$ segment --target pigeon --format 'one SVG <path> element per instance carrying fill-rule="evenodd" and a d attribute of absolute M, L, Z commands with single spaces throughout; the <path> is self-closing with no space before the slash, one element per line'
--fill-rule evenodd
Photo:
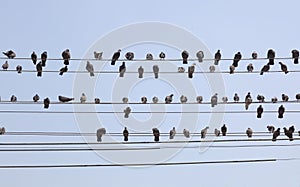
<path fill-rule="evenodd" d="M 257 118 L 261 118 L 262 117 L 263 109 L 262 105 L 258 105 L 260 106 L 257 108 Z"/>
<path fill-rule="evenodd" d="M 239 102 L 239 98 L 240 99 L 237 93 L 235 93 L 233 98 L 234 102 Z"/>
<path fill-rule="evenodd" d="M 154 138 L 154 141 L 157 142 L 159 141 L 160 132 L 159 131 L 157 128 L 153 128 L 152 130 Z"/>
<path fill-rule="evenodd" d="M 20 74 L 22 73 L 22 66 L 21 65 L 17 65 L 16 68 L 17 73 Z"/>
<path fill-rule="evenodd" d="M 100 104 L 100 98 L 96 98 L 94 99 L 95 103 L 96 104 Z"/>
<path fill-rule="evenodd" d="M 216 66 L 213 65 L 209 66 L 209 69 L 210 73 L 216 72 L 215 71 L 215 67 Z"/>
<path fill-rule="evenodd" d="M 124 110 L 124 118 L 129 118 L 129 114 L 131 113 L 131 108 L 130 107 L 126 107 Z"/>
<path fill-rule="evenodd" d="M 228 97 L 225 96 L 223 97 L 222 98 L 223 103 L 227 103 L 228 101 Z"/>
<path fill-rule="evenodd" d="M 153 104 L 154 103 L 158 103 L 158 98 L 154 96 L 152 99 Z"/>
<path fill-rule="evenodd" d="M 183 64 L 188 64 L 188 61 L 187 60 L 189 56 L 189 54 L 185 49 L 181 54 L 183 60 Z"/>
<path fill-rule="evenodd" d="M 178 72 L 180 73 L 184 73 L 185 72 L 185 68 L 183 67 L 178 67 Z"/>
<path fill-rule="evenodd" d="M 254 68 L 252 63 L 250 63 L 247 67 L 247 71 L 249 72 L 253 72 Z"/>
<path fill-rule="evenodd" d="M 5 134 L 5 130 L 6 132 L 5 127 L 1 127 L 3 128 L 0 128 L 0 135 L 1 135 Z"/>
<path fill-rule="evenodd" d="M 225 124 L 223 124 L 223 126 L 221 128 L 222 136 L 226 136 L 227 130 L 227 128 Z"/>
<path fill-rule="evenodd" d="M 187 103 L 188 100 L 186 96 L 182 95 L 181 94 L 180 101 L 182 103 Z"/>
<path fill-rule="evenodd" d="M 121 51 L 121 49 L 118 50 L 118 51 L 113 54 L 111 62 L 111 65 L 115 65 L 116 61 L 119 59 Z"/>
<path fill-rule="evenodd" d="M 230 74 L 234 74 L 235 68 L 233 65 L 230 65 L 229 68 L 229 72 Z"/>
<path fill-rule="evenodd" d="M 36 65 L 37 61 L 37 54 L 33 51 L 31 55 L 31 59 L 34 65 Z"/>
<path fill-rule="evenodd" d="M 97 60 L 102 60 L 102 58 L 103 52 L 100 52 L 94 51 L 94 58 Z"/>
<path fill-rule="evenodd" d="M 286 65 L 281 62 L 278 63 L 281 65 L 281 69 L 286 75 L 288 73 L 288 69 Z"/>
<path fill-rule="evenodd" d="M 292 57 L 294 60 L 294 64 L 298 64 L 299 63 L 298 58 L 299 60 L 299 51 L 296 49 L 295 49 L 291 51 L 292 55 Z"/>
<path fill-rule="evenodd" d="M 209 128 L 208 126 L 206 127 L 203 129 L 202 128 L 200 135 L 201 133 L 201 138 L 204 139 L 206 137 L 207 131 Z"/>
<path fill-rule="evenodd" d="M 252 102 L 252 98 L 250 94 L 250 93 L 249 91 L 245 98 L 245 108 L 247 111 L 249 107 Z"/>
<path fill-rule="evenodd" d="M 66 66 L 62 68 L 61 67 L 59 75 L 61 75 L 61 76 L 66 72 L 68 71 L 68 67 Z"/>
<path fill-rule="evenodd" d="M 174 126 L 170 131 L 169 134 L 169 139 L 174 139 L 174 138 L 176 134 L 176 131 Z"/>
<path fill-rule="evenodd" d="M 123 60 L 122 65 L 119 66 L 119 77 L 124 77 L 124 73 L 126 72 L 126 66 L 124 61 Z"/>
<path fill-rule="evenodd" d="M 273 132 L 273 136 L 272 141 L 276 141 L 278 136 L 280 135 L 280 128 L 277 128 L 277 130 Z"/>
<path fill-rule="evenodd" d="M 40 62 L 36 64 L 37 76 L 38 77 L 42 77 L 42 61 L 40 61 Z"/>
<path fill-rule="evenodd" d="M 134 53 L 132 52 L 128 52 L 125 54 L 125 58 L 128 60 L 133 60 L 134 58 Z"/>
<path fill-rule="evenodd" d="M 63 102 L 68 102 L 74 100 L 74 98 L 71 98 L 59 95 L 58 98 L 59 101 L 65 103 Z"/>
<path fill-rule="evenodd" d="M 197 57 L 199 62 L 203 62 L 204 54 L 204 52 L 202 51 L 198 51 L 196 54 Z"/>
<path fill-rule="evenodd" d="M 272 103 L 277 103 L 278 100 L 277 97 L 273 97 L 271 100 Z"/>
<path fill-rule="evenodd" d="M 173 94 L 169 94 L 171 95 L 165 97 L 165 102 L 166 104 L 170 104 L 171 103 L 173 98 Z"/>
<path fill-rule="evenodd" d="M 34 102 L 38 102 L 40 98 L 38 94 L 37 94 L 33 96 L 33 100 Z"/>
<path fill-rule="evenodd" d="M 16 57 L 16 53 L 14 51 L 10 50 L 6 51 L 8 52 L 4 52 L 2 53 L 10 59 L 12 59 Z"/>
<path fill-rule="evenodd" d="M 147 53 L 146 56 L 146 60 L 153 60 L 153 55 L 151 53 Z"/>
<path fill-rule="evenodd" d="M 94 68 L 92 64 L 88 61 L 87 60 L 86 69 L 90 74 L 90 76 L 94 76 Z"/>
<path fill-rule="evenodd" d="M 260 102 L 265 102 L 265 97 L 263 95 L 259 95 L 259 93 L 257 96 L 257 100 Z"/>
<path fill-rule="evenodd" d="M 41 55 L 41 60 L 43 68 L 44 67 L 46 66 L 47 56 L 48 56 L 46 51 L 44 51 Z"/>
<path fill-rule="evenodd" d="M 138 69 L 138 74 L 139 74 L 138 78 L 143 78 L 144 69 L 141 65 Z"/>
<path fill-rule="evenodd" d="M 4 61 L 6 62 L 2 65 L 3 70 L 7 70 L 9 66 L 8 61 Z"/>
<path fill-rule="evenodd" d="M 283 117 L 284 111 L 285 113 L 285 109 L 282 104 L 278 109 L 278 118 L 282 119 Z"/>
<path fill-rule="evenodd" d="M 159 69 L 158 65 L 153 65 L 153 71 L 155 79 L 159 78 L 158 77 Z"/>
<path fill-rule="evenodd" d="M 105 133 L 106 135 L 106 129 L 104 128 L 99 128 L 98 130 L 97 128 L 96 134 L 97 138 L 97 142 L 102 142 L 102 137 Z"/>
<path fill-rule="evenodd" d="M 275 51 L 273 49 L 269 49 L 267 53 L 267 58 L 269 59 L 269 63 L 267 64 L 271 65 L 274 65 Z"/>
<path fill-rule="evenodd" d="M 141 102 L 144 104 L 148 103 L 147 102 L 147 96 L 146 98 L 145 96 L 141 98 Z"/>
<path fill-rule="evenodd" d="M 69 49 L 67 49 L 62 52 L 62 56 L 64 61 L 64 65 L 69 65 L 69 61 L 71 57 Z"/>
<path fill-rule="evenodd" d="M 251 94 L 249 91 L 245 97 L 245 102 L 249 99 L 253 100 L 252 99 Z"/>
<path fill-rule="evenodd" d="M 255 52 L 252 52 L 252 57 L 253 59 L 257 59 L 258 55 L 257 52 L 253 51 Z"/>
<path fill-rule="evenodd" d="M 187 129 L 183 129 L 183 133 L 186 138 L 190 138 L 190 133 Z"/>
<path fill-rule="evenodd" d="M 159 54 L 159 58 L 162 60 L 164 60 L 166 56 L 164 52 L 162 52 Z"/>
<path fill-rule="evenodd" d="M 218 65 L 221 58 L 221 55 L 220 50 L 216 50 L 218 51 L 215 53 L 214 61 L 214 65 Z"/>
<path fill-rule="evenodd" d="M 289 127 L 289 131 L 293 133 L 295 132 L 295 128 L 293 124 L 292 126 Z"/>
<path fill-rule="evenodd" d="M 49 108 L 50 103 L 50 99 L 48 97 L 44 99 L 44 108 L 47 109 Z"/>
<path fill-rule="evenodd" d="M 265 65 L 264 65 L 260 72 L 260 75 L 263 75 L 264 72 L 268 72 L 270 69 L 270 64 L 269 63 Z"/>
<path fill-rule="evenodd" d="M 201 96 L 197 96 L 196 99 L 197 103 L 202 103 L 203 99 L 203 97 Z"/>
<path fill-rule="evenodd" d="M 217 105 L 218 99 L 217 95 L 219 94 L 215 93 L 211 98 L 211 107 L 213 107 Z"/>
<path fill-rule="evenodd" d="M 282 100 L 283 102 L 287 102 L 289 99 L 289 98 L 286 94 L 282 94 Z"/>
<path fill-rule="evenodd" d="M 128 99 L 129 100 L 127 97 L 123 97 L 122 100 L 123 103 L 128 103 Z"/>
<path fill-rule="evenodd" d="M 197 65 L 193 63 L 191 67 L 190 65 L 188 68 L 188 78 L 193 78 L 193 74 L 195 70 L 195 65 Z"/>
<path fill-rule="evenodd" d="M 246 133 L 249 139 L 250 137 L 251 139 L 253 132 L 254 131 L 250 128 L 247 128 Z"/>
<path fill-rule="evenodd" d="M 299 102 L 300 100 L 300 94 L 296 94 L 296 96 L 295 96 L 297 101 Z"/>
<path fill-rule="evenodd" d="M 234 55 L 233 64 L 232 64 L 234 67 L 238 67 L 238 63 L 242 58 L 242 56 L 240 52 L 238 52 Z"/>
<path fill-rule="evenodd" d="M 221 131 L 216 128 L 215 128 L 214 132 L 215 136 L 218 136 L 216 137 L 220 136 L 221 132 Z"/>
<path fill-rule="evenodd" d="M 267 128 L 270 133 L 274 133 L 275 129 L 275 127 L 271 125 L 268 125 Z"/>
<path fill-rule="evenodd" d="M 10 99 L 11 102 L 17 102 L 17 97 L 14 95 L 12 95 Z"/>
<path fill-rule="evenodd" d="M 128 141 L 129 131 L 128 132 L 127 127 L 124 127 L 123 133 L 124 141 Z"/>
<path fill-rule="evenodd" d="M 285 126 L 283 129 L 284 130 L 284 134 L 288 137 L 290 141 L 291 141 L 295 140 L 293 138 L 293 132 L 289 131 Z"/>
<path fill-rule="evenodd" d="M 80 102 L 82 103 L 85 103 L 87 99 L 86 95 L 83 93 L 82 94 L 80 98 Z"/>

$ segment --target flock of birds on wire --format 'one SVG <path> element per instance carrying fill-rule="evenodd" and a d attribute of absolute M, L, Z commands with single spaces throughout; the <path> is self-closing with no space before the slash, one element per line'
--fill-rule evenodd
<path fill-rule="evenodd" d="M 43 69 L 46 65 L 48 56 L 45 50 L 41 55 L 39 63 L 38 61 L 38 57 L 36 53 L 32 51 L 31 58 L 32 62 L 36 66 L 37 78 L 42 76 Z M 260 71 L 260 75 L 262 75 L 270 70 L 270 66 L 275 65 L 275 52 L 273 49 L 269 49 L 267 52 L 268 63 L 262 67 Z M 64 73 L 68 72 L 68 65 L 70 64 L 71 56 L 70 51 L 71 50 L 67 49 L 62 52 L 62 58 L 64 66 L 59 71 L 59 75 L 63 75 Z M 238 66 L 239 62 L 242 58 L 241 52 L 237 52 L 234 56 L 232 65 L 229 66 L 229 73 L 233 74 Z M 220 50 L 215 53 L 214 60 L 214 64 L 208 68 L 210 72 L 215 72 L 215 65 L 218 65 L 220 60 L 222 60 L 222 56 Z M 121 50 L 120 49 L 114 53 L 111 59 L 111 65 L 114 66 L 119 59 L 121 54 Z M 296 48 L 291 51 L 292 54 L 291 57 L 296 65 L 299 63 L 299 52 Z M 185 49 L 181 54 L 183 64 L 188 64 L 189 53 Z M 87 61 L 86 65 L 86 69 L 90 74 L 90 76 L 94 76 L 94 68 L 91 62 Z M 119 77 L 124 77 L 124 73 L 126 72 L 126 65 L 124 61 L 119 67 Z M 12 50 L 7 50 L 9 51 L 3 53 L 8 59 L 12 59 L 16 57 L 16 53 Z M 187 70 L 189 78 L 193 78 L 193 74 L 195 71 L 195 63 L 193 63 Z M 197 59 L 201 63 L 204 59 L 204 52 L 199 50 L 196 54 Z M 154 77 L 158 79 L 159 69 L 159 65 L 153 65 L 153 69 Z M 129 61 L 134 59 L 134 52 L 127 52 L 124 57 Z M 94 58 L 97 60 L 102 60 L 103 52 L 98 52 L 94 51 Z M 279 62 L 281 67 L 281 71 L 286 74 L 289 72 L 286 64 Z M 143 78 L 144 68 L 140 66 L 137 71 L 139 75 L 139 78 Z M 247 72 L 253 72 L 254 68 L 253 64 L 251 62 L 247 67 Z M 160 60 L 165 60 L 166 54 L 162 51 L 159 55 Z M 8 61 L 4 61 L 6 62 L 2 65 L 3 70 L 7 70 L 9 67 Z M 19 65 L 15 68 L 18 73 L 22 73 L 23 66 Z M 153 60 L 153 55 L 149 52 L 146 56 L 146 60 Z M 258 59 L 258 56 L 257 52 L 252 52 L 252 59 Z M 178 67 L 178 72 L 182 73 L 186 71 L 184 67 Z"/>

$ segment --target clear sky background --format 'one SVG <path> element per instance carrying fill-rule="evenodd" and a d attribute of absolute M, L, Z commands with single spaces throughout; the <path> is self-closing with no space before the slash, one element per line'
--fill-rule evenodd
<path fill-rule="evenodd" d="M 266 57 L 267 49 L 274 48 L 277 57 L 290 57 L 292 49 L 299 48 L 299 1 L 294 0 L 278 1 L 239 1 L 235 0 L 219 1 L 215 0 L 205 1 L 157 1 L 99 1 L 95 0 L 85 1 L 38 1 L 34 0 L 20 1 L 13 0 L 1 2 L 0 13 L 2 24 L 0 39 L 0 51 L 11 49 L 15 50 L 18 57 L 29 57 L 32 51 L 36 51 L 39 56 L 45 50 L 51 58 L 60 58 L 62 51 L 69 47 L 73 58 L 81 58 L 85 56 L 88 49 L 101 37 L 120 27 L 134 23 L 150 21 L 169 23 L 185 29 L 200 39 L 213 54 L 220 48 L 224 58 L 231 58 L 239 50 L 244 57 L 250 57 L 253 51 L 257 51 L 259 57 Z M 151 186 L 225 186 L 284 186 L 299 187 L 299 161 L 287 161 L 285 162 L 242 164 L 184 166 L 133 168 L 122 167 L 106 168 L 20 169 L 0 169 L 1 185 L 10 187 L 25 186 L 74 186 Z M 36 92 L 43 98 L 48 97 L 55 102 L 59 94 L 69 96 L 73 94 L 74 74 L 66 74 L 62 77 L 56 74 L 45 73 L 42 78 L 36 78 L 35 73 L 24 73 L 19 75 L 15 72 L 1 72 L 0 77 L 2 84 L 0 92 L 1 100 L 8 100 L 13 93 L 21 100 L 29 101 Z M 295 94 L 300 92 L 298 84 L 299 73 L 279 74 L 269 74 L 262 76 L 255 74 L 247 74 L 223 75 L 227 95 L 231 101 L 234 93 L 238 93 L 242 101 L 249 90 L 255 99 L 257 94 L 263 94 L 267 99 L 276 96 L 280 99 L 281 93 L 287 93 L 293 100 Z M 210 149 L 200 153 L 198 149 L 187 149 L 177 153 L 169 160 L 174 162 L 253 159 L 298 157 L 300 150 L 297 146 L 285 148 L 274 147 L 268 148 Z M 5 126 L 8 131 L 37 131 L 74 132 L 79 130 L 75 116 L 71 114 L 0 114 L 0 126 Z M 107 163 L 106 161 L 93 152 L 70 152 L 14 153 L 0 152 L 0 165 L 79 164 Z M 255 131 L 266 131 L 266 124 L 273 124 L 277 127 L 289 126 L 293 124 L 298 128 L 299 114 L 285 114 L 284 119 L 278 121 L 277 114 L 264 114 L 263 118 L 258 120 L 255 114 L 226 114 L 223 120 L 232 132 L 244 132 L 248 126 Z M 1 136 L 0 142 L 40 142 L 67 141 L 72 142 L 83 141 L 80 137 L 66 138 L 61 137 Z M 139 89 L 152 91 L 151 94 L 134 92 L 129 99 L 138 102 L 142 94 L 146 94 L 149 100 L 155 93 L 162 101 L 166 95 L 177 91 L 160 83 L 154 83 L 160 86 L 158 90 L 149 89 L 150 83 L 148 78 Z M 167 57 L 180 59 L 180 52 L 164 46 L 146 46 L 132 47 L 127 50 L 137 50 L 136 58 L 144 58 L 148 47 L 156 58 L 159 51 L 166 51 Z M 98 81 L 95 90 L 101 99 L 110 102 L 111 96 L 105 91 L 110 89 L 116 76 L 106 75 L 107 81 Z M 100 120 L 110 132 L 122 132 L 123 126 L 114 114 L 99 116 Z M 0 105 L 1 110 L 42 110 L 41 105 Z M 177 123 L 176 115 L 167 115 L 159 127 L 162 132 L 168 132 L 173 126 L 172 122 Z M 35 69 L 31 61 L 10 61 L 10 69 L 14 69 L 17 64 L 22 64 L 24 69 Z M 212 93 L 207 93 L 207 89 L 194 81 L 197 92 L 208 101 Z M 57 70 L 63 66 L 62 62 L 49 61 L 46 69 Z M 51 106 L 50 111 L 72 111 L 74 107 L 70 106 Z M 203 116 L 194 130 L 198 132 L 206 125 L 208 116 Z M 298 70 L 300 65 L 293 65 L 292 60 L 283 60 L 291 70 Z M 226 106 L 226 110 L 244 110 L 244 105 Z M 256 71 L 262 67 L 265 61 L 253 61 Z M 299 110 L 296 104 L 285 104 L 286 110 Z M 263 106 L 265 110 L 277 110 L 279 104 Z M 87 115 L 87 124 L 93 133 L 99 125 L 95 124 L 89 125 L 89 116 Z M 220 63 L 220 70 L 228 70 L 229 62 Z M 71 60 L 70 70 L 77 70 L 79 65 Z M 241 62 L 237 70 L 244 70 L 249 62 Z M 145 159 L 155 153 L 144 151 Z M 272 70 L 279 70 L 278 60 Z M 112 53 L 106 54 L 104 48 L 104 57 L 110 58 Z M 182 93 L 174 93 L 177 101 Z M 110 152 L 121 157 L 125 153 Z M 257 105 L 251 105 L 250 110 L 256 110 Z M 74 95 L 77 101 L 81 95 Z M 88 140 L 95 141 L 95 136 Z M 169 110 L 179 110 L 175 107 Z M 290 142 L 275 142 L 285 144 Z M 106 107 L 107 112 L 112 108 Z M 89 101 L 94 100 L 88 96 Z M 238 145 L 233 143 L 225 145 Z M 151 136 L 146 140 L 152 140 Z"/>

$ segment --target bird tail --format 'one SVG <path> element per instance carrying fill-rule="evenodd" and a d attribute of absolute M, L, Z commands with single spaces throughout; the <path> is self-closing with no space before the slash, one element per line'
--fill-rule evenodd
<path fill-rule="evenodd" d="M 277 138 L 272 138 L 272 142 L 273 140 L 275 143 L 276 139 Z"/>
<path fill-rule="evenodd" d="M 282 119 L 283 118 L 283 114 L 278 114 L 278 118 Z"/>
<path fill-rule="evenodd" d="M 269 65 L 274 65 L 274 59 L 269 59 Z"/>
<path fill-rule="evenodd" d="M 290 71 L 288 71 L 286 69 L 285 74 L 286 74 Z"/>
<path fill-rule="evenodd" d="M 183 64 L 188 64 L 188 63 L 187 59 L 183 59 Z"/>
<path fill-rule="evenodd" d="M 218 65 L 219 61 L 217 60 L 215 60 L 214 63 L 214 65 Z"/>
<path fill-rule="evenodd" d="M 157 80 L 158 76 L 158 73 L 155 73 L 155 77 Z"/>
<path fill-rule="evenodd" d="M 64 65 L 69 65 L 69 60 L 65 59 L 64 61 Z"/>
<path fill-rule="evenodd" d="M 62 76 L 64 72 L 63 71 L 59 71 L 61 72 L 58 74 Z"/>
<path fill-rule="evenodd" d="M 113 59 L 111 62 L 111 65 L 115 65 L 116 60 Z"/>
<path fill-rule="evenodd" d="M 90 76 L 94 76 L 94 73 L 92 72 L 90 72 Z"/>
<path fill-rule="evenodd" d="M 46 61 L 42 61 L 42 66 L 45 67 L 46 65 Z"/>
<path fill-rule="evenodd" d="M 248 110 L 249 106 L 247 103 L 245 106 L 245 110 Z"/>
<path fill-rule="evenodd" d="M 238 67 L 238 62 L 233 62 L 233 64 L 231 64 L 235 67 Z"/>
<path fill-rule="evenodd" d="M 257 114 L 257 118 L 261 118 L 263 116 L 261 114 Z"/>
<path fill-rule="evenodd" d="M 40 77 L 42 77 L 42 72 L 37 72 L 37 76 Z"/>
<path fill-rule="evenodd" d="M 264 72 L 262 71 L 261 70 L 260 75 L 263 75 Z"/>
<path fill-rule="evenodd" d="M 193 78 L 193 74 L 191 73 L 189 73 L 188 76 L 188 78 Z"/>
<path fill-rule="evenodd" d="M 298 58 L 295 58 L 294 60 L 294 64 L 298 64 L 299 62 Z"/>

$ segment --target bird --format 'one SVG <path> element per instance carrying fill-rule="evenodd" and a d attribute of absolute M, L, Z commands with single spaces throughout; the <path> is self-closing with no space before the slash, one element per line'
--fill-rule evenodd
<path fill-rule="evenodd" d="M 43 68 L 44 67 L 46 66 L 47 56 L 48 56 L 46 51 L 44 51 L 41 55 L 41 60 Z"/>
<path fill-rule="evenodd" d="M 283 115 L 285 111 L 285 109 L 283 105 L 281 105 L 278 109 L 278 118 L 282 119 L 283 117 Z"/>
<path fill-rule="evenodd" d="M 293 125 L 289 127 L 289 132 L 290 130 L 293 134 L 295 132 L 295 128 L 294 125 Z"/>
<path fill-rule="evenodd" d="M 228 101 L 228 97 L 225 96 L 223 97 L 222 98 L 223 103 L 227 103 Z"/>
<path fill-rule="evenodd" d="M 281 66 L 281 70 L 286 74 L 288 73 L 288 69 L 286 65 L 281 62 L 279 62 L 280 66 Z"/>
<path fill-rule="evenodd" d="M 269 65 L 274 65 L 275 51 L 273 49 L 269 49 L 267 53 L 267 57 L 269 60 Z"/>
<path fill-rule="evenodd" d="M 271 125 L 268 125 L 267 128 L 270 133 L 274 133 L 275 129 L 275 127 Z"/>
<path fill-rule="evenodd" d="M 180 101 L 182 103 L 187 103 L 188 100 L 186 96 L 182 95 L 181 94 Z"/>
<path fill-rule="evenodd" d="M 170 104 L 172 102 L 173 98 L 173 94 L 169 94 L 171 95 L 165 97 L 165 102 L 166 104 Z"/>
<path fill-rule="evenodd" d="M 12 95 L 10 99 L 11 102 L 17 102 L 17 97 L 14 95 Z"/>
<path fill-rule="evenodd" d="M 257 100 L 260 102 L 265 102 L 265 97 L 263 95 L 259 95 L 259 93 L 257 96 Z"/>
<path fill-rule="evenodd" d="M 121 51 L 121 49 L 117 49 L 119 50 L 113 54 L 111 62 L 111 65 L 115 65 L 116 61 L 119 59 Z"/>
<path fill-rule="evenodd" d="M 43 102 L 44 104 L 44 108 L 47 109 L 48 109 L 50 104 L 50 100 L 47 96 L 47 98 L 45 98 Z"/>
<path fill-rule="evenodd" d="M 126 107 L 124 110 L 124 118 L 129 118 L 129 114 L 131 113 L 131 108 L 130 107 Z"/>
<path fill-rule="evenodd" d="M 200 135 L 201 133 L 201 137 L 203 140 L 206 136 L 207 132 L 209 128 L 208 126 L 206 127 L 203 129 L 202 128 Z"/>
<path fill-rule="evenodd" d="M 103 52 L 100 52 L 94 51 L 94 58 L 97 60 L 102 60 L 102 58 Z"/>
<path fill-rule="evenodd" d="M 254 68 L 253 64 L 251 62 L 249 65 L 248 63 L 247 70 L 249 72 L 253 72 Z"/>
<path fill-rule="evenodd" d="M 297 101 L 299 102 L 300 100 L 300 94 L 296 94 L 296 96 L 295 96 Z"/>
<path fill-rule="evenodd" d="M 262 117 L 263 109 L 262 105 L 258 105 L 260 106 L 257 108 L 257 118 L 261 118 Z"/>
<path fill-rule="evenodd" d="M 128 99 L 129 100 L 127 97 L 123 97 L 122 100 L 123 103 L 128 103 Z"/>
<path fill-rule="evenodd" d="M 287 102 L 289 99 L 288 95 L 284 94 L 280 95 L 282 96 L 282 100 L 283 102 Z"/>
<path fill-rule="evenodd" d="M 124 141 L 128 141 L 129 131 L 128 132 L 127 127 L 124 127 L 123 133 Z"/>
<path fill-rule="evenodd" d="M 40 98 L 38 94 L 37 94 L 33 96 L 33 100 L 34 102 L 38 102 Z"/>
<path fill-rule="evenodd" d="M 222 136 L 226 136 L 227 132 L 227 128 L 225 124 L 223 124 L 223 126 L 221 128 Z"/>
<path fill-rule="evenodd" d="M 33 51 L 31 55 L 31 59 L 34 65 L 36 65 L 37 61 L 37 54 Z"/>
<path fill-rule="evenodd" d="M 125 58 L 128 60 L 133 60 L 134 58 L 134 53 L 132 52 L 128 52 L 125 54 Z"/>
<path fill-rule="evenodd" d="M 141 96 L 141 102 L 144 104 L 148 103 L 147 102 L 147 97 L 143 96 L 142 98 Z"/>
<path fill-rule="evenodd" d="M 68 68 L 66 64 L 64 68 L 63 66 L 60 70 L 59 76 L 60 74 L 61 76 L 66 72 L 68 71 Z"/>
<path fill-rule="evenodd" d="M 229 72 L 230 74 L 234 74 L 235 68 L 235 66 L 234 65 L 230 65 L 229 68 Z"/>
<path fill-rule="evenodd" d="M 199 62 L 203 62 L 204 54 L 204 52 L 200 50 L 200 52 L 199 50 L 196 54 L 196 58 L 197 57 Z"/>
<path fill-rule="evenodd" d="M 253 51 L 255 52 L 252 52 L 252 57 L 253 59 L 257 59 L 258 55 L 257 52 Z"/>
<path fill-rule="evenodd" d="M 159 131 L 157 128 L 153 128 L 152 130 L 154 138 L 154 141 L 157 142 L 159 141 L 160 132 Z"/>
<path fill-rule="evenodd" d="M 277 128 L 277 130 L 273 132 L 273 134 L 272 141 L 276 141 L 278 136 L 280 135 L 280 128 Z"/>
<path fill-rule="evenodd" d="M 216 137 L 220 136 L 221 132 L 221 131 L 216 128 L 215 128 L 214 132 L 215 136 L 218 136 Z"/>
<path fill-rule="evenodd" d="M 169 139 L 174 139 L 174 138 L 176 134 L 176 131 L 174 126 L 170 131 L 169 134 Z"/>
<path fill-rule="evenodd" d="M 195 65 L 197 64 L 193 63 L 192 65 L 188 67 L 188 78 L 193 78 L 193 74 L 195 70 Z"/>
<path fill-rule="evenodd" d="M 187 62 L 189 55 L 189 54 L 185 49 L 181 54 L 183 60 L 183 64 L 188 64 L 188 60 Z"/>
<path fill-rule="evenodd" d="M 143 78 L 144 69 L 141 65 L 138 69 L 138 74 L 139 74 L 138 78 Z"/>
<path fill-rule="evenodd" d="M 292 57 L 294 60 L 294 64 L 298 64 L 299 63 L 298 58 L 299 60 L 299 51 L 296 49 L 294 49 L 290 52 L 292 53 Z"/>
<path fill-rule="evenodd" d="M 209 66 L 209 69 L 210 73 L 216 72 L 215 71 L 215 67 L 216 66 L 213 65 Z"/>
<path fill-rule="evenodd" d="M 238 67 L 238 63 L 242 58 L 242 54 L 239 52 L 238 52 L 234 55 L 233 64 L 231 64 L 235 67 Z"/>
<path fill-rule="evenodd" d="M 5 130 L 6 132 L 5 127 L 1 127 L 3 128 L 0 128 L 0 135 L 1 135 L 5 134 Z"/>
<path fill-rule="evenodd" d="M 124 73 L 126 72 L 126 66 L 124 61 L 123 60 L 122 65 L 119 66 L 119 77 L 124 77 Z"/>
<path fill-rule="evenodd" d="M 277 103 L 278 100 L 277 97 L 273 97 L 271 100 L 272 103 Z"/>
<path fill-rule="evenodd" d="M 285 127 L 282 129 L 284 130 L 284 134 L 288 137 L 290 141 L 291 141 L 295 140 L 293 138 L 293 132 L 292 132 Z"/>
<path fill-rule="evenodd" d="M 158 77 L 159 69 L 158 65 L 153 65 L 153 71 L 155 79 L 159 78 Z"/>
<path fill-rule="evenodd" d="M 153 55 L 151 53 L 147 53 L 146 56 L 146 60 L 153 60 Z"/>
<path fill-rule="evenodd" d="M 96 104 L 100 104 L 100 98 L 96 98 L 94 99 L 95 103 Z"/>
<path fill-rule="evenodd" d="M 260 72 L 260 75 L 263 75 L 265 73 L 263 72 L 268 72 L 270 69 L 270 65 L 268 62 L 267 64 L 263 66 Z"/>
<path fill-rule="evenodd" d="M 253 100 L 252 99 L 251 94 L 249 91 L 245 97 L 245 102 L 249 99 Z"/>
<path fill-rule="evenodd" d="M 250 137 L 251 139 L 253 132 L 254 131 L 250 128 L 247 128 L 246 133 L 249 139 Z"/>
<path fill-rule="evenodd" d="M 219 94 L 215 93 L 211 98 L 211 107 L 213 107 L 217 105 L 218 99 L 217 95 Z"/>
<path fill-rule="evenodd" d="M 234 102 L 239 102 L 240 97 L 239 97 L 237 93 L 235 93 L 233 98 Z"/>
<path fill-rule="evenodd" d="M 22 73 L 22 66 L 21 65 L 17 65 L 16 68 L 16 70 L 18 74 Z"/>
<path fill-rule="evenodd" d="M 14 51 L 10 50 L 6 51 L 8 52 L 4 52 L 2 53 L 10 59 L 12 59 L 16 57 L 16 53 Z"/>
<path fill-rule="evenodd" d="M 40 61 L 40 62 L 36 64 L 37 76 L 38 77 L 42 77 L 42 67 L 43 69 L 42 65 L 42 61 Z"/>
<path fill-rule="evenodd" d="M 94 68 L 92 64 L 88 61 L 87 60 L 86 69 L 90 74 L 90 76 L 94 76 Z"/>
<path fill-rule="evenodd" d="M 162 60 L 164 60 L 166 56 L 164 52 L 162 52 L 159 54 L 159 58 Z"/>
<path fill-rule="evenodd" d="M 58 100 L 64 103 L 64 102 L 68 102 L 74 100 L 74 98 L 71 98 L 59 95 L 58 98 Z"/>
<path fill-rule="evenodd" d="M 183 129 L 183 133 L 186 138 L 190 138 L 190 133 L 187 129 Z"/>
<path fill-rule="evenodd" d="M 62 52 L 62 56 L 64 61 L 64 65 L 69 65 L 69 61 L 71 57 L 70 51 L 71 50 L 67 49 Z"/>
<path fill-rule="evenodd" d="M 217 50 L 216 54 L 215 52 L 214 61 L 214 65 L 218 65 L 221 58 L 221 55 L 220 50 Z"/>
<path fill-rule="evenodd" d="M 84 94 L 86 93 L 82 93 L 80 98 L 80 102 L 83 103 L 85 103 L 87 99 L 86 95 Z"/>
<path fill-rule="evenodd" d="M 98 130 L 97 128 L 96 134 L 97 138 L 97 142 L 102 142 L 102 136 L 106 134 L 106 129 L 104 128 L 99 128 Z"/>
<path fill-rule="evenodd" d="M 178 67 L 178 72 L 180 73 L 184 73 L 185 72 L 185 68 L 183 67 Z"/>
<path fill-rule="evenodd" d="M 203 97 L 201 96 L 197 96 L 196 99 L 197 103 L 202 103 L 203 99 Z"/>
<path fill-rule="evenodd" d="M 252 102 L 252 100 L 251 95 L 250 97 L 246 97 L 245 102 L 245 108 L 247 111 L 249 107 Z"/>
<path fill-rule="evenodd" d="M 158 99 L 155 95 L 152 99 L 153 104 L 154 103 L 158 103 Z"/>
<path fill-rule="evenodd" d="M 6 62 L 2 65 L 3 70 L 7 70 L 9 66 L 8 61 L 4 61 Z"/>

